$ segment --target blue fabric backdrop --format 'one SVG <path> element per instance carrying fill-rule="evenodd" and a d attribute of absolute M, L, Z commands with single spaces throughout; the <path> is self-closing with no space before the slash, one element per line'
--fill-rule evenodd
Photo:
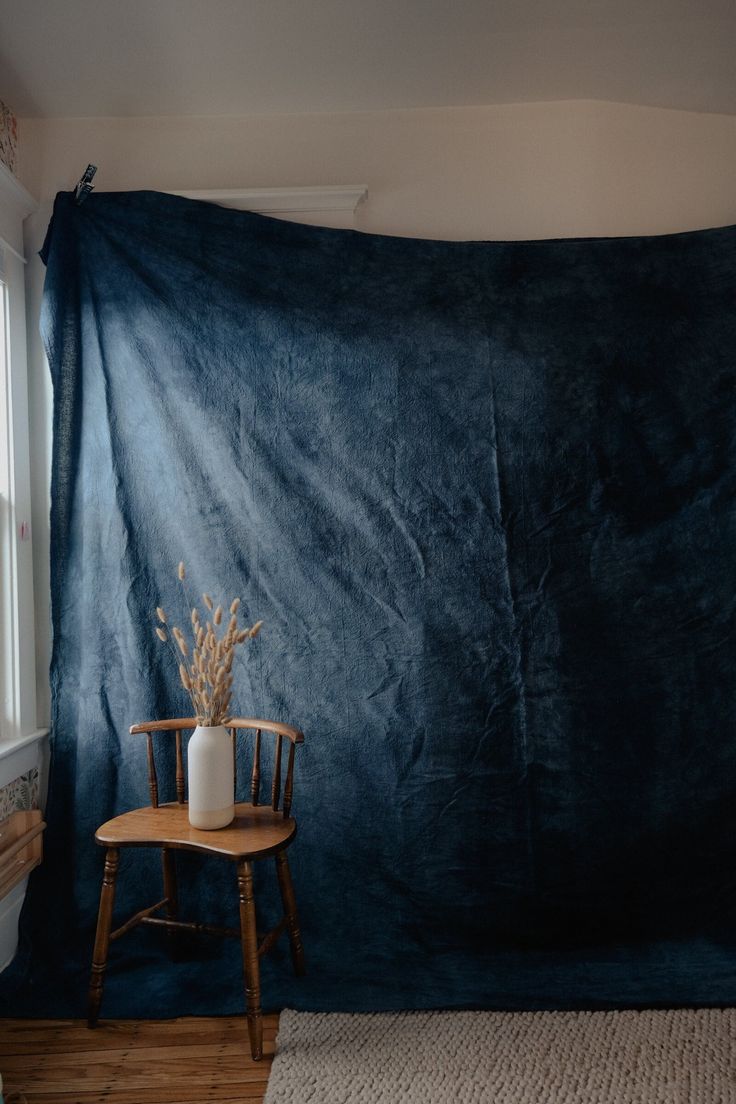
<path fill-rule="evenodd" d="M 264 967 L 265 1005 L 329 1009 L 452 1006 L 549 1007 L 716 1003 L 736 1000 L 736 747 L 734 585 L 736 458 L 736 228 L 650 238 L 496 243 L 419 241 L 309 228 L 156 193 L 94 194 L 80 208 L 60 194 L 47 243 L 43 329 L 54 385 L 52 529 L 53 757 L 46 863 L 34 877 L 23 925 L 24 951 L 2 984 L 5 1012 L 78 1013 L 83 1009 L 102 864 L 93 829 L 116 812 L 148 802 L 144 748 L 126 732 L 131 722 L 187 710 L 168 659 L 153 637 L 152 608 L 178 604 L 175 564 L 184 558 L 194 589 L 241 596 L 248 615 L 266 624 L 235 689 L 238 711 L 295 722 L 307 733 L 297 760 L 297 841 L 291 852 L 310 976 L 293 979 L 285 943 Z M 205 941 L 172 967 L 156 934 L 143 930 L 113 946 L 103 1015 L 162 1015 L 240 1010 L 242 994 L 238 946 Z M 180 856 L 184 911 L 233 922 L 236 897 L 232 867 Z M 117 898 L 121 916 L 159 897 L 159 858 L 123 857 Z M 256 885 L 264 926 L 277 915 L 277 895 L 269 863 Z"/>

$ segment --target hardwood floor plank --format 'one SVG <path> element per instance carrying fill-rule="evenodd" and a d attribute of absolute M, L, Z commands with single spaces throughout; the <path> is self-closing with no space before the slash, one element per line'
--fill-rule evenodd
<path fill-rule="evenodd" d="M 186 1090 L 180 1086 L 170 1090 L 164 1089 L 104 1092 L 104 1095 L 75 1091 L 70 1093 L 38 1092 L 34 1090 L 21 1090 L 29 1104 L 193 1104 L 197 1101 L 205 1101 L 209 1104 L 223 1104 L 233 1101 L 261 1104 L 265 1095 L 267 1081 L 209 1091 L 201 1089 L 197 1095 L 182 1095 Z M 8 1092 L 19 1091 L 19 1086 L 7 1086 Z M 229 1094 L 223 1097 L 223 1092 Z"/>
<path fill-rule="evenodd" d="M 107 1021 L 91 1032 L 83 1021 L 0 1020 L 0 1068 L 4 1073 L 6 1093 L 23 1092 L 29 1104 L 206 1104 L 233 1104 L 237 1101 L 258 1104 L 264 1097 L 278 1029 L 278 1014 L 264 1016 L 264 1061 L 255 1064 L 250 1057 L 245 1017 L 189 1017 L 165 1021 Z"/>
<path fill-rule="evenodd" d="M 247 1037 L 245 1041 L 241 1040 L 235 1043 L 211 1044 L 174 1044 L 167 1046 L 99 1049 L 84 1051 L 70 1051 L 67 1046 L 57 1052 L 48 1050 L 2 1056 L 3 1070 L 40 1069 L 57 1069 L 69 1066 L 83 1065 L 88 1068 L 113 1061 L 125 1061 L 130 1056 L 138 1062 L 166 1060 L 180 1062 L 195 1059 L 231 1056 L 238 1059 L 249 1056 Z M 264 1045 L 272 1054 L 276 1031 L 264 1032 Z"/>
<path fill-rule="evenodd" d="M 147 1099 L 158 1101 L 181 1098 L 184 1093 L 191 1092 L 188 1101 L 220 1100 L 224 1094 L 243 1093 L 249 1085 L 255 1093 L 253 1098 L 257 1099 L 265 1093 L 266 1081 L 247 1082 L 234 1080 L 224 1084 L 219 1081 L 213 1082 L 200 1080 L 194 1084 L 180 1084 L 174 1087 L 163 1085 L 151 1089 L 147 1083 L 140 1084 L 136 1079 L 129 1085 L 126 1077 L 115 1083 L 100 1081 L 81 1086 L 75 1081 L 51 1083 L 28 1084 L 24 1082 L 7 1084 L 7 1095 L 11 1095 L 14 1090 L 19 1091 L 29 1099 L 35 1098 L 42 1100 L 49 1095 L 64 1096 L 82 1100 L 87 1104 L 93 1101 L 107 1101 L 111 1094 L 119 1090 L 122 1084 L 128 1085 L 126 1091 L 141 1104 Z"/>
<path fill-rule="evenodd" d="M 244 1017 L 183 1018 L 161 1021 L 101 1021 L 96 1029 L 90 1030 L 84 1021 L 40 1021 L 0 1020 L 0 1056 L 25 1053 L 31 1054 L 42 1050 L 50 1054 L 56 1050 L 82 1049 L 86 1051 L 174 1045 L 233 1043 L 243 1042 L 248 1045 L 247 1023 Z M 278 1021 L 278 1014 L 270 1014 L 264 1017 L 264 1038 L 275 1037 Z"/>
<path fill-rule="evenodd" d="M 82 1063 L 54 1068 L 27 1068 L 16 1072 L 29 1084 L 45 1083 L 56 1084 L 71 1082 L 79 1085 L 107 1083 L 124 1074 L 126 1084 L 146 1085 L 169 1084 L 173 1079 L 180 1078 L 190 1084 L 206 1084 L 218 1077 L 221 1084 L 260 1079 L 259 1063 L 254 1063 L 252 1067 L 245 1067 L 245 1056 L 216 1057 L 171 1063 L 158 1061 L 141 1063 L 130 1060 L 125 1054 L 118 1060 L 88 1067 Z"/>
<path fill-rule="evenodd" d="M 245 1016 L 240 1014 L 231 1016 L 215 1016 L 207 1017 L 191 1016 L 163 1019 L 137 1020 L 129 1019 L 101 1019 L 99 1026 L 95 1031 L 106 1029 L 120 1033 L 135 1034 L 143 1032 L 166 1035 L 178 1031 L 182 1026 L 199 1027 L 205 1030 L 214 1030 L 225 1027 L 240 1027 L 245 1021 Z M 0 1028 L 10 1032 L 22 1035 L 32 1035 L 39 1032 L 76 1030 L 87 1031 L 86 1020 L 80 1018 L 51 1020 L 27 1019 L 5 1017 L 0 1019 Z M 264 1014 L 264 1023 L 277 1024 L 279 1016 L 278 1012 Z"/>

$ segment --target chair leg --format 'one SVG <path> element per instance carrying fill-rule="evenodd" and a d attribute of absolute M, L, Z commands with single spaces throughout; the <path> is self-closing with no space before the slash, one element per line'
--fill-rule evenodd
<path fill-rule="evenodd" d="M 103 991 L 104 977 L 107 963 L 115 890 L 115 885 L 119 862 L 119 848 L 107 848 L 97 925 L 88 997 L 88 1026 L 93 1029 L 97 1024 Z"/>
<path fill-rule="evenodd" d="M 168 918 L 174 920 L 178 919 L 178 895 L 177 878 L 174 849 L 169 848 L 162 848 L 162 863 L 164 896 L 169 900 L 165 910 Z M 175 962 L 179 957 L 180 944 L 179 933 L 174 929 L 167 929 L 167 938 L 170 956 Z"/>
<path fill-rule="evenodd" d="M 252 1058 L 256 1061 L 260 1060 L 263 1054 L 262 1037 L 263 1033 L 262 1014 L 260 1000 L 260 976 L 254 895 L 253 890 L 253 871 L 252 862 L 239 858 L 237 865 L 241 934 L 248 1028 Z"/>
<path fill-rule="evenodd" d="M 293 966 L 296 976 L 304 976 L 305 972 L 304 952 L 299 925 L 296 901 L 286 851 L 281 851 L 276 856 L 276 863 L 277 873 L 289 939 Z"/>

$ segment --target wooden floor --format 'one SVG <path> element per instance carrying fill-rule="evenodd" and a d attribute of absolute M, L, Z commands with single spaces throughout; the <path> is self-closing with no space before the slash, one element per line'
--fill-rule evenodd
<path fill-rule="evenodd" d="M 191 1018 L 163 1021 L 104 1021 L 92 1032 L 83 1021 L 0 1020 L 0 1065 L 6 1099 L 15 1091 L 28 1101 L 46 1104 L 186 1104 L 205 1101 L 215 1104 L 255 1103 L 263 1100 L 274 1049 L 278 1015 L 264 1016 L 264 1059 L 256 1064 L 250 1057 L 245 1017 Z"/>

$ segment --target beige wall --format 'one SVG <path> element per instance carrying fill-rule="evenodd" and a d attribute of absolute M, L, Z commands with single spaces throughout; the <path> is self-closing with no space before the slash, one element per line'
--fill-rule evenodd
<path fill-rule="evenodd" d="M 581 235 L 657 233 L 736 220 L 736 118 L 593 102 L 565 102 L 487 107 L 299 116 L 37 120 L 21 120 L 21 179 L 41 200 L 72 186 L 89 160 L 99 165 L 99 189 L 185 189 L 342 183 L 367 183 L 371 198 L 360 216 L 360 228 L 376 232 L 448 238 L 518 238 Z"/>
<path fill-rule="evenodd" d="M 98 164 L 97 187 L 102 190 L 150 188 L 168 190 L 366 183 L 370 196 L 356 216 L 356 225 L 365 231 L 454 239 L 469 238 L 504 239 L 588 235 L 661 233 L 736 222 L 736 118 L 595 102 L 566 102 L 485 107 L 300 116 L 20 120 L 20 174 L 23 182 L 42 203 L 41 211 L 28 222 L 26 247 L 29 256 L 39 247 L 55 191 L 72 187 L 89 161 Z M 34 550 L 37 611 L 39 722 L 48 712 L 48 531 L 49 385 L 36 330 L 43 268 L 35 257 L 28 266 Z"/>

